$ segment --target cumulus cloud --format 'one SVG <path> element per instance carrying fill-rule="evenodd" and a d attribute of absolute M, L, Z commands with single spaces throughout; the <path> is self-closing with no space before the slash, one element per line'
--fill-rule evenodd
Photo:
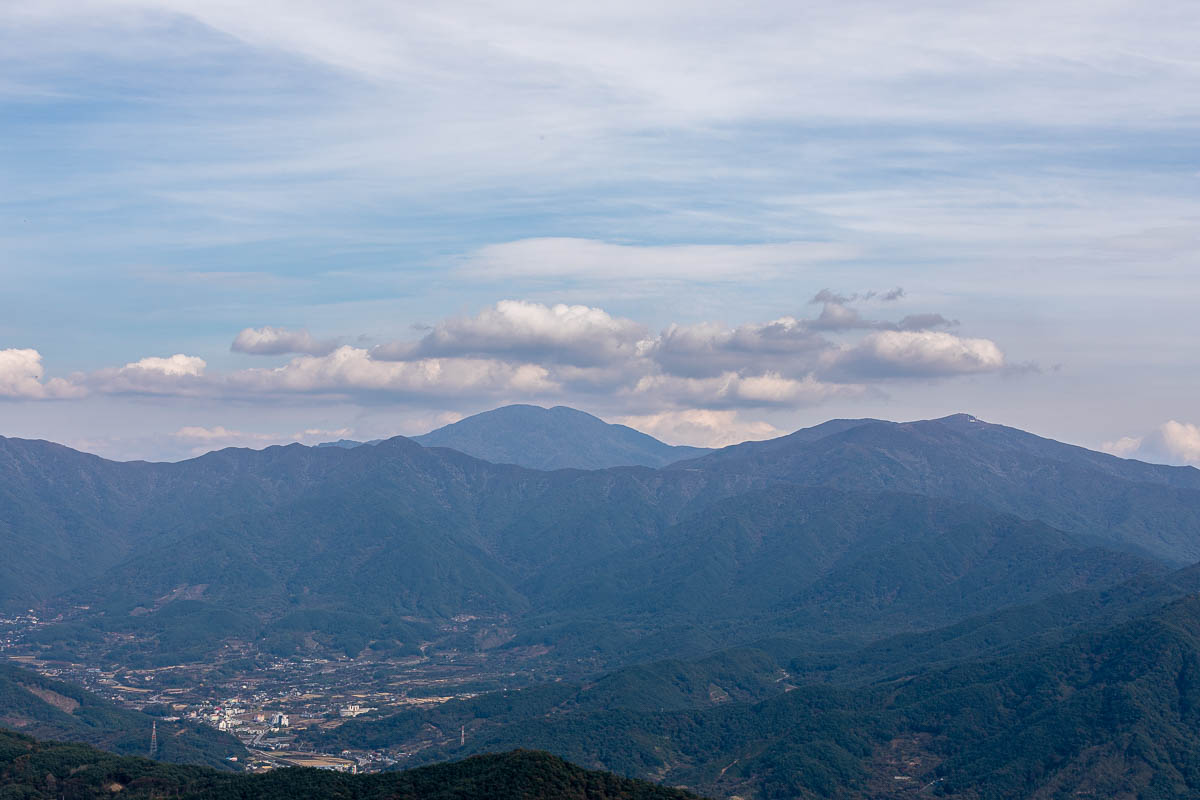
<path fill-rule="evenodd" d="M 743 376 L 733 371 L 708 378 L 695 378 L 666 375 L 646 376 L 638 380 L 631 392 L 631 396 L 643 398 L 651 397 L 659 402 L 708 408 L 757 407 L 804 407 L 817 405 L 836 397 L 851 397 L 863 394 L 865 387 L 855 384 L 822 382 L 809 375 L 800 379 L 788 378 L 774 372 Z"/>
<path fill-rule="evenodd" d="M 419 341 L 413 344 L 393 343 L 376 348 L 373 354 L 376 358 L 403 360 L 444 357 L 491 357 L 592 366 L 636 357 L 646 342 L 648 331 L 644 326 L 632 320 L 611 316 L 602 309 L 579 305 L 551 305 L 515 300 L 504 300 L 474 316 L 440 321 Z"/>
<path fill-rule="evenodd" d="M 669 373 L 689 377 L 708 377 L 731 371 L 760 371 L 768 369 L 790 373 L 809 371 L 815 364 L 817 356 L 832 345 L 811 329 L 809 324 L 793 317 L 784 317 L 765 323 L 747 324 L 731 328 L 717 323 L 701 323 L 693 325 L 671 325 L 644 351 Z"/>
<path fill-rule="evenodd" d="M 940 314 L 932 313 L 922 313 L 905 316 L 894 327 L 899 330 L 913 331 L 926 330 L 943 327 L 953 327 L 959 324 L 957 320 L 950 320 Z"/>
<path fill-rule="evenodd" d="M 55 378 L 43 381 L 44 371 L 40 352 L 34 349 L 12 349 L 0 350 L 0 397 L 15 399 L 56 399 L 78 397 L 86 393 L 84 388 L 62 378 Z"/>
<path fill-rule="evenodd" d="M 184 376 L 198 377 L 204 374 L 207 364 L 202 358 L 180 354 L 176 354 L 169 357 L 147 357 L 125 365 L 121 371 L 127 373 L 137 373 L 158 374 L 175 377 Z"/>
<path fill-rule="evenodd" d="M 465 392 L 488 394 L 509 390 L 521 393 L 552 391 L 558 387 L 549 378 L 549 371 L 539 364 L 512 364 L 498 360 L 462 358 L 430 358 L 411 361 L 386 361 L 373 358 L 367 350 L 343 345 L 325 357 L 303 356 L 292 359 L 287 365 L 271 369 L 250 369 L 231 374 L 227 380 L 230 386 L 244 392 L 257 393 L 273 393 L 286 392 L 343 394 L 357 392 L 445 396 Z"/>
<path fill-rule="evenodd" d="M 1174 420 L 1170 420 L 1161 427 L 1159 432 L 1163 446 L 1170 454 L 1187 463 L 1200 464 L 1200 427 L 1195 424 L 1183 423 Z"/>
<path fill-rule="evenodd" d="M 721 447 L 746 441 L 767 439 L 779 436 L 785 433 L 766 421 L 742 420 L 736 410 L 684 409 L 653 414 L 618 417 L 614 421 L 644 432 L 670 444 L 704 447 Z"/>
<path fill-rule="evenodd" d="M 866 327 L 872 327 L 871 323 L 862 319 L 858 311 L 840 302 L 828 301 L 824 305 L 819 317 L 810 323 L 813 328 L 830 331 L 845 330 L 851 330 Z"/>
<path fill-rule="evenodd" d="M 1147 461 L 1200 466 L 1200 425 L 1181 422 L 1173 419 L 1167 421 L 1148 434 L 1137 437 L 1127 436 L 1111 441 L 1104 442 L 1099 448 L 1104 451 L 1120 457 L 1135 458 Z"/>
<path fill-rule="evenodd" d="M 0 397 L 31 399 L 54 399 L 79 398 L 93 392 L 105 394 L 135 393 L 173 395 L 202 393 L 212 388 L 204 376 L 206 362 L 199 357 L 177 354 L 167 357 L 146 357 L 117 368 L 104 368 L 85 375 L 77 374 L 68 379 L 54 378 L 44 381 L 40 352 L 32 349 L 11 349 L 0 351 Z"/>
<path fill-rule="evenodd" d="M 856 295 L 850 297 L 823 290 L 813 300 L 824 304 L 817 319 L 801 319 L 789 316 L 763 323 L 750 323 L 731 328 L 717 323 L 669 326 L 653 344 L 642 346 L 642 352 L 651 357 L 668 373 L 693 377 L 712 376 L 731 370 L 743 373 L 772 370 L 794 377 L 809 373 L 828 361 L 831 353 L 837 352 L 837 345 L 824 335 L 866 330 L 919 332 L 957 324 L 940 314 L 926 313 L 909 315 L 897 322 L 864 318 L 856 309 L 847 305 Z M 873 291 L 861 297 L 878 296 Z"/>
<path fill-rule="evenodd" d="M 205 375 L 207 364 L 203 358 L 181 354 L 175 354 L 168 357 L 146 357 L 118 368 L 108 368 L 95 371 L 86 377 L 85 382 L 88 387 L 101 393 L 118 394 L 196 395 L 211 393 L 215 389 L 214 382 L 207 379 Z"/>
<path fill-rule="evenodd" d="M 999 371 L 1005 367 L 1005 356 L 993 340 L 977 338 L 964 338 L 942 331 L 881 331 L 866 335 L 860 342 L 827 354 L 822 374 L 863 379 L 898 378 L 933 378 Z"/>
<path fill-rule="evenodd" d="M 823 306 L 820 315 L 809 323 L 812 329 L 830 331 L 849 331 L 859 329 L 892 330 L 922 330 L 953 326 L 958 323 L 939 314 L 931 313 L 910 314 L 897 322 L 864 318 L 857 309 L 852 307 L 851 302 L 876 300 L 890 302 L 904 298 L 904 290 L 898 287 L 884 292 L 869 291 L 865 293 L 846 295 L 823 289 L 814 296 L 810 303 L 815 304 L 819 303 Z"/>
<path fill-rule="evenodd" d="M 885 297 L 896 292 L 846 296 L 826 291 L 816 296 L 824 308 L 816 320 L 790 316 L 732 326 L 715 322 L 670 325 L 655 336 L 643 324 L 596 307 L 504 300 L 473 315 L 441 320 L 415 340 L 368 348 L 345 345 L 327 351 L 306 332 L 267 327 L 240 331 L 232 346 L 235 351 L 274 354 L 311 349 L 278 365 L 210 375 L 205 359 L 190 355 L 153 356 L 65 380 L 43 381 L 37 351 L 7 351 L 0 391 L 8 396 L 30 397 L 71 396 L 82 392 L 247 399 L 308 395 L 367 402 L 440 403 L 443 409 L 477 404 L 479 400 L 571 402 L 572 398 L 603 396 L 623 398 L 631 411 L 645 415 L 692 410 L 723 411 L 741 408 L 796 408 L 865 395 L 878 380 L 943 378 L 1005 369 L 1005 356 L 992 340 L 960 337 L 939 329 L 952 323 L 938 313 L 913 314 L 896 321 L 863 318 L 849 303 L 853 297 Z M 220 428 L 213 435 L 237 438 L 238 432 Z"/>
<path fill-rule="evenodd" d="M 238 333 L 231 345 L 231 351 L 257 355 L 275 355 L 299 353 L 314 355 L 324 355 L 330 353 L 337 345 L 333 342 L 315 340 L 307 330 L 291 330 L 279 327 L 266 326 L 261 328 L 246 328 Z"/>
<path fill-rule="evenodd" d="M 1099 449 L 1104 452 L 1123 458 L 1129 458 L 1134 456 L 1140 449 L 1144 441 L 1143 437 L 1135 437 L 1125 436 L 1115 440 L 1102 442 Z"/>

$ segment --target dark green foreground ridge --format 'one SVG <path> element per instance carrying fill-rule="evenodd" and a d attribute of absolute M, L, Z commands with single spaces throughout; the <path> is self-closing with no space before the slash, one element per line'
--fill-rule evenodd
<path fill-rule="evenodd" d="M 182 800 L 297 800 L 305 798 L 329 798 L 333 800 L 627 800 L 684 800 L 697 797 L 686 792 L 597 771 L 588 771 L 543 752 L 519 750 L 394 773 L 366 775 L 349 775 L 314 769 L 291 768 L 260 775 L 230 774 L 202 767 L 167 764 L 140 758 L 115 756 L 84 745 L 46 742 L 0 729 L 0 798 L 30 800 L 113 798 L 178 798 Z"/>

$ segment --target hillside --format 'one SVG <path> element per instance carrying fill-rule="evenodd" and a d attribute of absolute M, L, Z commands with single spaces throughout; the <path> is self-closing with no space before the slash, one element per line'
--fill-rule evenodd
<path fill-rule="evenodd" d="M 252 506 L 227 503 L 215 514 L 196 514 L 71 597 L 92 606 L 85 619 L 107 632 L 139 634 L 140 649 L 126 648 L 112 657 L 135 665 L 198 659 L 225 636 L 260 640 L 282 655 L 309 631 L 329 631 L 331 647 L 354 656 L 369 644 L 402 654 L 431 639 L 433 623 L 459 613 L 506 615 L 516 621 L 513 644 L 552 644 L 563 659 L 587 650 L 606 661 L 686 655 L 771 634 L 803 632 L 866 638 L 932 626 L 1085 585 L 1105 586 L 1162 569 L 1156 562 L 981 507 L 917 496 L 778 486 L 714 501 L 721 487 L 698 494 L 695 473 L 636 470 L 537 473 L 475 461 L 452 451 L 425 450 L 401 439 L 373 447 L 370 452 L 299 449 L 249 458 L 283 457 L 290 473 L 314 469 L 308 460 L 357 460 L 360 471 L 302 489 L 280 481 L 281 491 L 304 491 L 303 498 L 276 500 L 265 485 Z M 53 644 L 54 627 L 38 635 Z M 76 636 L 77 627 L 64 626 L 63 636 Z M 256 617 L 244 605 L 253 596 Z M 607 627 L 609 644 L 596 638 Z"/>
<path fill-rule="evenodd" d="M 773 630 L 855 632 L 873 627 L 883 634 L 906 628 L 916 619 L 925 627 L 1080 587 L 1112 585 L 1141 572 L 1153 573 L 1162 569 L 1152 560 L 1095 546 L 1095 542 L 980 506 L 906 494 L 847 492 L 824 488 L 778 485 L 724 499 L 671 527 L 651 542 L 600 560 L 561 581 L 546 605 L 575 608 L 591 617 L 613 619 L 640 612 L 741 625 L 750 620 L 774 619 Z"/>
<path fill-rule="evenodd" d="M 136 520 L 147 511 L 150 490 L 165 466 L 135 462 L 115 463 L 53 443 L 0 437 L 0 542 L 11 557 L 0 560 L 0 608 L 20 608 L 44 602 L 62 590 L 97 575 L 130 554 L 142 535 Z"/>
<path fill-rule="evenodd" d="M 147 751 L 153 719 L 148 715 L 118 706 L 74 685 L 50 679 L 12 664 L 0 662 L 0 725 L 43 739 L 83 742 L 119 754 L 143 754 Z M 167 762 L 205 764 L 227 770 L 232 768 L 227 757 L 245 755 L 245 749 L 236 738 L 211 728 L 180 722 L 158 720 L 159 759 Z"/>
<path fill-rule="evenodd" d="M 594 469 L 622 466 L 660 467 L 676 461 L 696 457 L 708 452 L 705 448 L 668 445 L 646 434 L 623 425 L 611 424 L 584 412 L 562 406 L 547 409 L 529 405 L 511 405 L 474 415 L 413 439 L 424 446 L 451 448 L 490 462 L 515 464 L 536 469 L 548 470 L 565 468 Z"/>
<path fill-rule="evenodd" d="M 199 767 L 173 766 L 138 758 L 118 757 L 81 745 L 44 742 L 0 729 L 0 792 L 6 797 L 40 800 L 110 798 L 116 796 L 138 800 L 167 797 L 189 800 L 297 800 L 337 797 L 349 800 L 685 800 L 696 796 L 689 793 L 601 772 L 587 771 L 545 753 L 522 751 L 474 757 L 462 761 L 389 774 L 349 775 L 314 769 L 288 768 L 261 775 L 231 775 Z"/>
<path fill-rule="evenodd" d="M 1149 616 L 1173 601 L 1200 592 L 1200 567 L 1192 567 L 1165 575 L 1141 575 L 1112 587 L 1090 587 L 1051 596 L 1030 604 L 1010 606 L 933 630 L 887 636 L 860 647 L 834 646 L 808 635 L 801 638 L 771 637 L 747 647 L 720 651 L 695 660 L 666 659 L 620 669 L 581 683 L 560 682 L 448 702 L 431 710 L 413 710 L 377 719 L 351 721 L 335 729 L 305 733 L 307 741 L 327 747 L 386 747 L 428 738 L 429 730 L 458 731 L 461 725 L 477 730 L 566 713 L 617 711 L 641 713 L 671 710 L 702 709 L 729 703 L 754 703 L 806 685 L 821 684 L 849 689 L 867 688 L 881 681 L 1036 652 L 1087 633 Z"/>
<path fill-rule="evenodd" d="M 1186 798 L 1200 794 L 1200 767 L 1193 756 L 1199 746 L 1200 596 L 1191 595 L 1120 624 L 1071 636 L 1063 642 L 1002 658 L 969 658 L 952 667 L 921 667 L 857 686 L 802 685 L 759 702 L 730 701 L 659 710 L 640 704 L 639 681 L 621 681 L 621 692 L 594 706 L 586 700 L 587 687 L 528 690 L 491 701 L 486 696 L 434 711 L 408 713 L 409 721 L 353 722 L 331 736 L 410 735 L 429 726 L 468 727 L 467 747 L 451 741 L 422 755 L 428 759 L 507 747 L 516 742 L 545 749 L 572 760 L 685 785 L 714 796 L 773 797 L 900 798 L 927 794 L 964 800 L 988 798 L 1131 797 Z M 652 671 L 665 678 L 679 669 L 665 664 Z"/>
<path fill-rule="evenodd" d="M 1038 519 L 1060 529 L 1100 537 L 1118 546 L 1138 550 L 1181 566 L 1200 559 L 1200 469 L 1146 464 L 1074 447 L 962 414 L 942 419 L 903 423 L 863 420 L 835 421 L 773 440 L 739 444 L 668 468 L 721 475 L 726 480 L 737 474 L 748 484 L 758 481 L 776 481 L 863 491 L 896 491 L 968 500 L 1029 519 Z"/>

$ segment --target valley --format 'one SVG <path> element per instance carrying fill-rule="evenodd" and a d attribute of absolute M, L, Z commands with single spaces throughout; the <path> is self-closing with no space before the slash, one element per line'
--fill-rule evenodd
<path fill-rule="evenodd" d="M 487 691 L 513 689 L 560 678 L 543 658 L 546 648 L 534 647 L 514 650 L 442 649 L 431 641 L 422 653 L 396 658 L 348 657 L 344 655 L 278 657 L 258 651 L 252 643 L 234 640 L 222 644 L 218 655 L 203 662 L 136 669 L 106 662 L 99 656 L 114 642 L 102 640 L 68 654 L 28 644 L 47 624 L 32 615 L 1 619 L 0 655 L 47 678 L 68 682 L 125 708 L 151 713 L 168 720 L 182 720 L 232 734 L 250 751 L 240 759 L 249 769 L 287 766 L 296 758 L 324 756 L 345 769 L 357 772 L 379 771 L 410 759 L 416 753 L 411 746 L 318 754 L 296 735 L 311 730 L 330 730 L 357 716 L 382 717 L 408 709 L 434 706 L 452 700 L 467 700 Z M 495 631 L 498 620 L 466 619 L 443 625 L 443 634 L 484 639 Z"/>

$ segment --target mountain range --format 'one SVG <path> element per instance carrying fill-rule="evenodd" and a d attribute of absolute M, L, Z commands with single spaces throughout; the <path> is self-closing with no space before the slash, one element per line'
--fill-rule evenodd
<path fill-rule="evenodd" d="M 690 453 L 633 437 L 579 411 L 511 406 L 446 427 L 435 440 L 395 437 L 370 445 L 223 450 L 179 463 L 112 462 L 47 442 L 0 438 L 0 610 L 40 609 L 65 619 L 39 629 L 29 642 L 48 656 L 85 647 L 108 662 L 144 666 L 203 661 L 231 640 L 277 654 L 407 655 L 438 641 L 455 617 L 489 620 L 496 636 L 446 645 L 534 651 L 566 679 L 343 725 L 334 732 L 312 733 L 322 746 L 411 746 L 426 761 L 532 745 L 590 767 L 741 797 L 1186 797 L 1200 792 L 1200 719 L 1194 715 L 1200 658 L 1200 528 L 1200 470 L 1119 459 L 964 415 L 905 423 L 865 419 L 835 420 L 776 439 Z M 40 725 L 54 720 L 63 736 L 86 738 L 76 726 L 36 705 L 20 676 L 0 685 Z M 642 459 L 658 452 L 659 462 L 584 469 L 563 459 Z M 119 750 L 119 736 L 87 739 Z"/>
<path fill-rule="evenodd" d="M 428 636 L 428 625 L 460 613 L 510 619 L 515 642 L 596 649 L 574 633 L 586 621 L 589 637 L 606 630 L 610 649 L 638 659 L 733 645 L 747 637 L 796 632 L 855 638 L 946 624 L 980 612 L 1088 585 L 1112 585 L 1141 573 L 1162 572 L 1200 556 L 1200 471 L 1117 459 L 960 416 L 922 422 L 834 421 L 775 440 L 738 445 L 655 470 L 644 467 L 545 471 L 489 462 L 397 436 L 370 447 L 227 449 L 177 464 L 115 463 L 45 442 L 0 439 L 0 532 L 14 555 L 1 566 L 0 607 L 89 605 L 85 621 L 109 631 L 139 632 L 155 640 L 165 659 L 197 658 L 223 636 L 285 642 L 326 626 L 340 638 L 335 647 L 353 653 L 370 643 L 403 650 Z"/>

